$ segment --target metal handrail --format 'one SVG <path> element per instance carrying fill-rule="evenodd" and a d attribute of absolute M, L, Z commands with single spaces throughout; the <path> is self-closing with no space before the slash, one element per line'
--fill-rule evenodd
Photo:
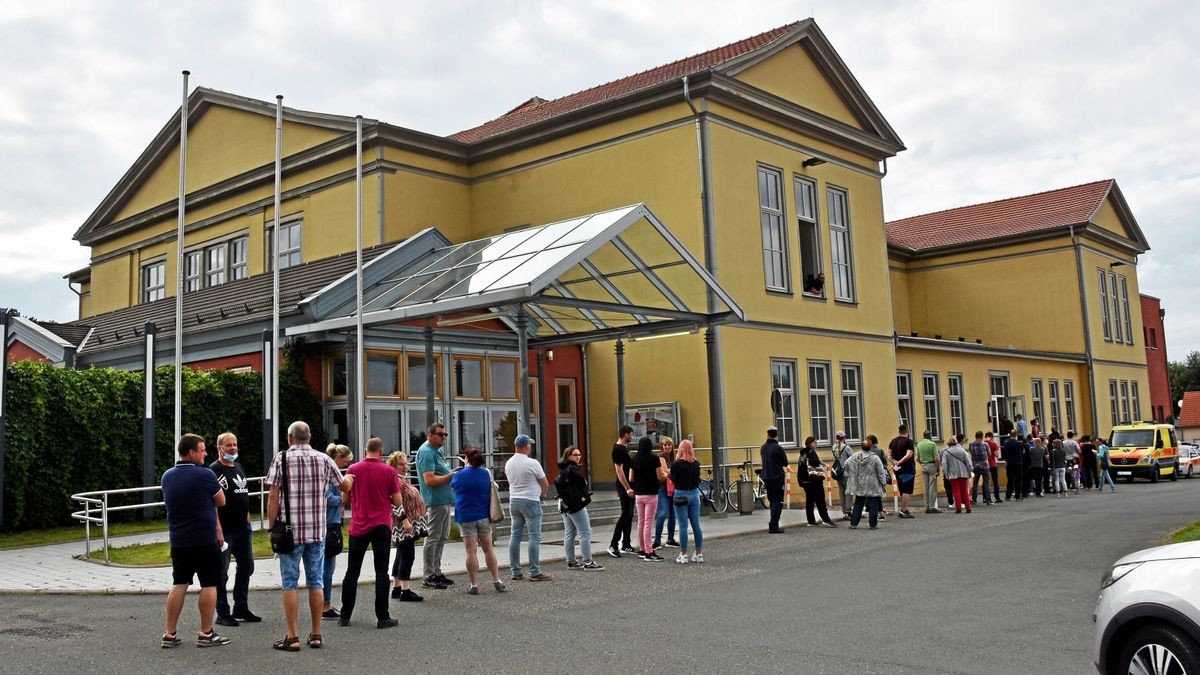
<path fill-rule="evenodd" d="M 109 563 L 109 517 L 111 513 L 140 510 L 165 506 L 165 501 L 146 502 L 121 506 L 109 506 L 109 496 L 118 495 L 160 493 L 162 489 L 161 485 L 154 486 L 93 491 L 72 494 L 71 499 L 83 506 L 80 510 L 72 512 L 71 517 L 85 525 L 85 558 L 91 558 L 91 527 L 93 523 L 101 525 L 105 565 Z M 258 483 L 260 489 L 248 493 L 249 497 L 259 497 L 259 520 L 261 529 L 266 527 L 266 496 L 270 493 L 265 484 L 265 476 L 247 478 L 247 484 Z"/>

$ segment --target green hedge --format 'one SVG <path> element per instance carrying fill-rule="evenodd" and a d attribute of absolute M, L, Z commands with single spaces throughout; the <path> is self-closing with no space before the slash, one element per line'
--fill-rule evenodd
<path fill-rule="evenodd" d="M 4 494 L 4 530 L 21 530 L 70 524 L 70 513 L 79 507 L 69 496 L 78 492 L 142 486 L 142 409 L 144 398 L 143 373 L 111 369 L 70 370 L 32 362 L 20 362 L 9 366 Z M 241 459 L 249 476 L 262 475 L 261 374 L 252 372 L 200 371 L 183 369 L 183 431 L 202 435 L 208 441 L 210 462 L 216 458 L 215 439 L 221 432 L 232 431 L 238 436 Z M 307 349 L 300 343 L 285 348 L 285 364 L 280 373 L 281 440 L 286 438 L 286 424 L 300 418 L 311 424 L 315 447 L 323 447 L 324 439 L 320 402 L 308 388 L 301 373 Z M 156 479 L 174 464 L 174 369 L 168 366 L 155 370 Z M 110 500 L 111 505 L 139 502 L 141 497 Z"/>

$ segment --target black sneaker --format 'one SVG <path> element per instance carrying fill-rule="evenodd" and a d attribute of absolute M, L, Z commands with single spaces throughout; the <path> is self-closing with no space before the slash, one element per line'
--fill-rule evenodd
<path fill-rule="evenodd" d="M 331 607 L 330 609 L 324 611 L 321 615 L 323 619 L 339 619 L 341 615 L 337 609 Z"/>
<path fill-rule="evenodd" d="M 668 539 L 664 546 L 671 548 L 679 548 L 680 546 L 678 541 L 672 539 Z"/>
<path fill-rule="evenodd" d="M 176 647 L 184 641 L 178 637 L 177 634 L 169 634 L 163 633 L 161 640 L 161 647 L 164 649 L 168 649 Z"/>
<path fill-rule="evenodd" d="M 663 562 L 665 559 L 655 553 L 650 553 L 644 557 L 645 560 L 653 562 Z"/>
<path fill-rule="evenodd" d="M 227 615 L 219 615 L 214 618 L 214 623 L 218 625 L 236 627 L 240 624 L 232 617 Z"/>
<path fill-rule="evenodd" d="M 394 627 L 398 626 L 399 622 L 395 618 L 389 617 L 385 619 L 381 619 L 377 621 L 377 629 L 385 629 Z"/>
<path fill-rule="evenodd" d="M 257 623 L 262 621 L 261 617 L 254 614 L 247 609 L 239 610 L 235 609 L 232 614 L 233 618 L 241 622 L 250 623 Z"/>
<path fill-rule="evenodd" d="M 455 582 L 447 577 L 443 574 L 440 573 L 436 575 L 433 578 L 447 587 L 454 585 Z"/>
<path fill-rule="evenodd" d="M 424 598 L 410 589 L 403 589 L 401 593 L 398 597 L 401 602 L 422 602 Z"/>
<path fill-rule="evenodd" d="M 619 550 L 623 553 L 634 554 L 640 554 L 639 551 L 634 548 L 630 545 L 625 545 Z"/>
<path fill-rule="evenodd" d="M 659 550 L 664 547 L 663 546 L 661 542 L 657 541 L 652 543 L 652 550 L 655 551 Z"/>
<path fill-rule="evenodd" d="M 196 639 L 196 646 L 202 648 L 206 647 L 223 646 L 229 644 L 230 640 L 217 634 L 214 630 L 210 630 L 208 634 L 198 633 Z"/>
<path fill-rule="evenodd" d="M 580 562 L 572 560 L 567 562 L 567 568 L 573 570 L 577 570 L 582 568 L 582 564 Z"/>
<path fill-rule="evenodd" d="M 614 558 L 620 558 L 621 554 L 619 550 L 615 545 L 610 545 L 607 549 L 607 553 Z"/>
<path fill-rule="evenodd" d="M 525 579 L 525 575 L 522 573 L 517 573 L 519 574 L 514 574 L 510 576 L 510 581 L 520 581 Z"/>
<path fill-rule="evenodd" d="M 601 571 L 605 569 L 604 567 L 598 564 L 593 561 L 588 561 L 583 564 L 580 569 L 584 571 Z"/>
<path fill-rule="evenodd" d="M 448 586 L 433 578 L 427 578 L 422 581 L 422 587 L 427 588 L 439 590 L 445 590 Z"/>
<path fill-rule="evenodd" d="M 402 589 L 398 587 L 392 587 L 390 598 L 395 599 L 400 599 L 402 596 Z"/>

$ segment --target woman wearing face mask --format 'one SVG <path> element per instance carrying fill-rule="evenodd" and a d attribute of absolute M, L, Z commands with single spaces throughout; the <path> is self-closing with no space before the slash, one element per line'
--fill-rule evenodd
<path fill-rule="evenodd" d="M 323 591 L 324 603 L 322 615 L 324 619 L 340 619 L 340 613 L 331 604 L 331 597 L 334 573 L 336 565 L 336 555 L 327 555 L 324 559 L 323 582 Z M 326 493 L 326 525 L 341 525 L 343 521 L 344 509 L 342 494 L 339 488 L 335 486 L 328 486 Z M 326 451 L 333 459 L 339 470 L 344 471 L 349 464 L 355 458 L 353 452 L 345 445 L 330 443 Z"/>

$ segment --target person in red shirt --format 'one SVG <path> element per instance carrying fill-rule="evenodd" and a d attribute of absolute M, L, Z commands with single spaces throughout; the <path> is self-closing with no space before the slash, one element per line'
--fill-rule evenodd
<path fill-rule="evenodd" d="M 399 624 L 390 615 L 388 605 L 390 584 L 389 567 L 393 506 L 403 506 L 403 497 L 397 473 L 382 460 L 383 442 L 378 438 L 371 438 L 366 445 L 363 460 L 350 466 L 347 472 L 355 478 L 350 492 L 351 518 L 348 548 L 349 556 L 346 574 L 343 583 L 341 616 L 339 620 L 340 626 L 349 626 L 356 600 L 358 578 L 368 545 L 372 548 L 375 576 L 375 610 L 378 628 L 390 628 Z"/>
<path fill-rule="evenodd" d="M 997 441 L 994 440 L 993 432 L 990 431 L 985 434 L 985 442 L 988 446 L 989 450 L 988 455 L 988 463 L 991 480 L 991 485 L 994 492 L 994 504 L 1000 504 L 1004 501 L 1001 497 L 998 479 L 999 475 L 997 464 L 997 459 L 1000 452 L 1000 447 Z"/>

